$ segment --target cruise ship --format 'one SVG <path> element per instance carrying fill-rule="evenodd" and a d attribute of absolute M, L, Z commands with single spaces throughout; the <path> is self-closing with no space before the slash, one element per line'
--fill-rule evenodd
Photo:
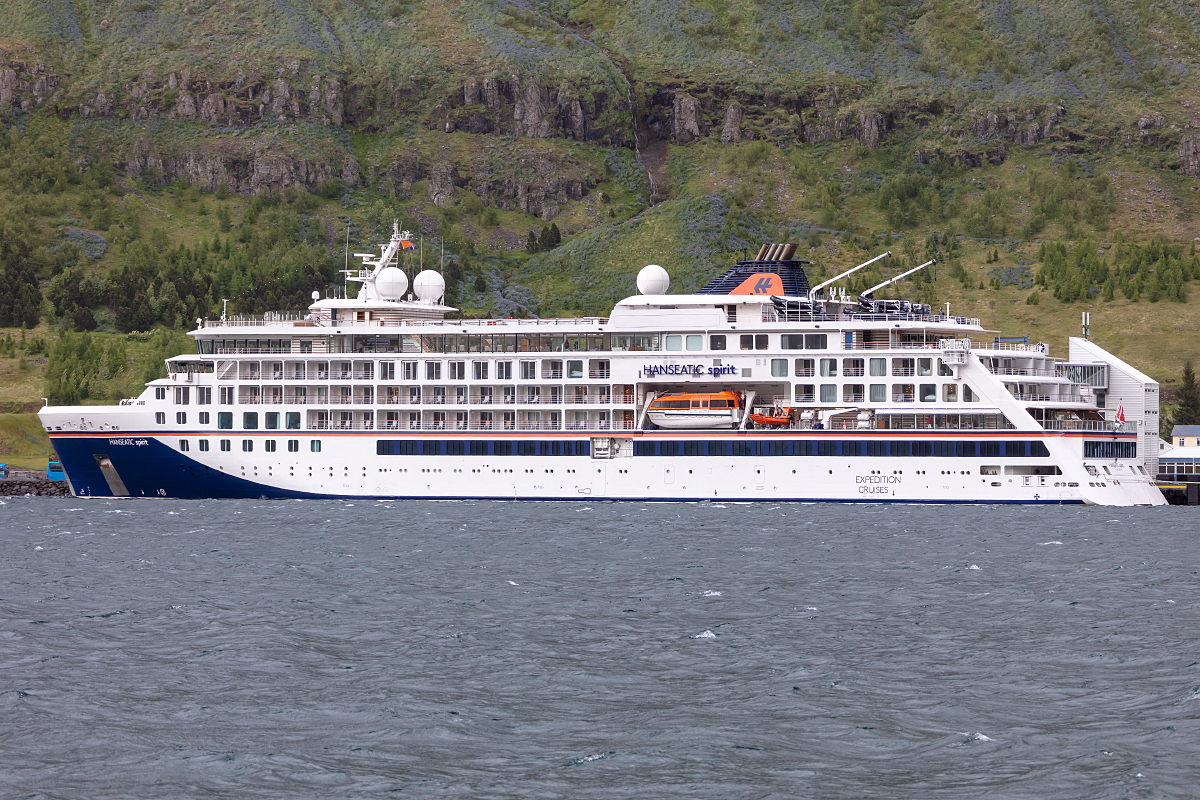
<path fill-rule="evenodd" d="M 975 320 L 917 303 L 875 298 L 875 293 L 928 265 L 922 265 L 852 298 L 837 283 L 888 252 L 813 287 L 793 244 L 769 244 L 693 294 L 670 294 L 667 271 L 653 264 L 639 271 L 636 294 L 617 303 L 609 316 L 560 319 L 447 319 L 442 276 L 428 269 L 410 279 L 397 263 L 411 236 L 394 226 L 392 237 L 348 274 L 357 296 L 314 298 L 307 311 L 198 321 L 195 352 L 169 358 L 166 378 L 149 382 L 141 395 L 112 406 L 46 406 L 38 414 L 79 497 L 496 499 L 501 500 L 783 501 L 1157 505 L 1165 502 L 1155 483 L 1158 384 L 1084 338 L 1071 339 L 1069 360 L 1053 358 L 1042 344 L 998 337 Z"/>

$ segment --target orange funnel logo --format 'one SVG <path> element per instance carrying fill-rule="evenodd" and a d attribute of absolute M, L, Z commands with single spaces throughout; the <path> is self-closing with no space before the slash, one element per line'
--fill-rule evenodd
<path fill-rule="evenodd" d="M 784 292 L 781 279 L 776 273 L 754 273 L 728 294 L 735 295 L 773 295 L 782 296 Z"/>

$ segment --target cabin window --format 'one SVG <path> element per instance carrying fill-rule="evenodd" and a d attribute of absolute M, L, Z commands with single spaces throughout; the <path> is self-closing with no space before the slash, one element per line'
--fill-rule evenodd
<path fill-rule="evenodd" d="M 757 334 L 754 338 L 756 350 L 765 350 L 769 349 L 769 334 Z"/>
<path fill-rule="evenodd" d="M 220 448 L 221 452 L 231 452 L 231 441 L 228 439 L 221 439 L 220 442 Z"/>
<path fill-rule="evenodd" d="M 441 380 L 442 370 L 442 363 L 439 361 L 426 361 L 426 380 Z"/>
<path fill-rule="evenodd" d="M 861 377 L 864 373 L 864 364 L 863 359 L 843 359 L 843 374 L 848 377 Z"/>
<path fill-rule="evenodd" d="M 887 376 L 887 364 L 885 358 L 871 358 L 869 361 L 869 372 L 870 376 Z"/>
<path fill-rule="evenodd" d="M 815 396 L 815 386 L 810 384 L 807 385 L 797 384 L 794 391 L 795 403 L 810 403 L 814 402 Z"/>
<path fill-rule="evenodd" d="M 179 449 L 181 452 L 185 452 L 189 451 L 189 442 L 182 438 L 179 442 Z"/>
<path fill-rule="evenodd" d="M 165 400 L 167 395 L 167 391 L 165 387 L 155 387 L 155 400 Z"/>
<path fill-rule="evenodd" d="M 520 361 L 520 376 L 521 380 L 536 380 L 536 361 Z"/>
<path fill-rule="evenodd" d="M 300 430 L 300 412 L 286 412 L 285 421 L 286 428 L 290 430 Z"/>
<path fill-rule="evenodd" d="M 937 389 L 936 384 L 921 384 L 919 394 L 920 402 L 937 402 Z"/>
<path fill-rule="evenodd" d="M 321 440 L 315 439 L 310 441 L 310 451 L 316 453 L 321 452 Z"/>
<path fill-rule="evenodd" d="M 232 412 L 218 412 L 218 416 L 217 425 L 218 429 L 232 429 Z"/>
<path fill-rule="evenodd" d="M 253 440 L 247 439 L 242 440 L 242 452 L 253 452 Z"/>
<path fill-rule="evenodd" d="M 820 360 L 820 375 L 823 377 L 836 377 L 838 373 L 837 359 L 827 358 Z"/>
<path fill-rule="evenodd" d="M 512 379 L 512 361 L 498 361 L 496 364 L 496 380 L 507 381 Z"/>
<path fill-rule="evenodd" d="M 190 395 L 189 387 L 176 387 L 174 393 L 175 404 L 181 404 L 185 405 L 189 404 L 189 393 Z"/>
<path fill-rule="evenodd" d="M 413 361 L 411 362 L 402 362 L 402 371 L 403 379 L 407 381 L 413 381 L 418 379 L 418 362 Z"/>
<path fill-rule="evenodd" d="M 209 442 L 205 439 L 201 439 L 198 443 L 198 449 L 203 452 L 209 451 Z"/>
<path fill-rule="evenodd" d="M 212 392 L 211 387 L 197 387 L 197 391 L 196 396 L 197 400 L 197 404 L 202 405 L 212 404 Z"/>
<path fill-rule="evenodd" d="M 266 440 L 264 443 L 264 450 L 267 452 L 276 452 L 276 440 Z"/>
<path fill-rule="evenodd" d="M 180 425 L 186 425 L 187 417 L 186 412 L 176 412 L 176 423 Z"/>
<path fill-rule="evenodd" d="M 932 376 L 932 358 L 922 358 L 918 360 L 918 369 L 917 376 Z"/>
<path fill-rule="evenodd" d="M 892 384 L 892 402 L 915 402 L 915 386 L 912 384 Z"/>
<path fill-rule="evenodd" d="M 279 429 L 279 412 L 266 412 L 264 415 L 264 429 L 275 430 Z"/>
<path fill-rule="evenodd" d="M 198 418 L 199 424 L 203 424 L 206 425 L 210 423 L 210 416 L 209 412 L 198 412 Z"/>
<path fill-rule="evenodd" d="M 954 373 L 951 367 L 943 362 L 941 359 L 938 359 L 938 375 L 944 377 L 952 377 Z"/>
<path fill-rule="evenodd" d="M 473 379 L 478 381 L 483 380 L 488 380 L 489 368 L 488 362 L 484 361 L 473 361 Z"/>
<path fill-rule="evenodd" d="M 781 349 L 788 350 L 804 350 L 804 336 L 801 334 L 783 334 L 781 337 Z"/>
<path fill-rule="evenodd" d="M 826 384 L 820 386 L 820 403 L 837 403 L 837 385 L 833 384 Z"/>
<path fill-rule="evenodd" d="M 567 378 L 572 379 L 580 379 L 584 377 L 583 361 L 579 360 L 569 360 L 567 363 Z M 507 379 L 511 379 L 511 375 Z"/>
<path fill-rule="evenodd" d="M 895 358 L 892 364 L 892 372 L 893 376 L 902 377 L 912 376 L 915 372 L 915 363 L 914 359 L 904 358 Z"/>
<path fill-rule="evenodd" d="M 699 334 L 693 334 L 691 335 L 687 335 L 685 340 L 686 350 L 691 351 L 699 351 L 703 349 L 703 336 Z"/>
<path fill-rule="evenodd" d="M 395 380 L 395 362 L 379 362 L 379 370 L 380 380 Z"/>
<path fill-rule="evenodd" d="M 813 377 L 815 373 L 814 359 L 795 359 L 795 377 Z"/>
<path fill-rule="evenodd" d="M 753 349 L 754 341 L 754 336 L 750 334 L 741 334 L 739 340 L 739 345 L 741 350 L 748 351 Z"/>
<path fill-rule="evenodd" d="M 234 387 L 219 387 L 219 404 L 226 405 L 230 405 L 234 404 Z"/>
<path fill-rule="evenodd" d="M 963 402 L 971 403 L 980 401 L 979 396 L 972 391 L 969 385 L 963 384 Z"/>
<path fill-rule="evenodd" d="M 258 412 L 243 412 L 243 429 L 252 430 L 258 428 Z"/>
<path fill-rule="evenodd" d="M 805 349 L 810 350 L 818 350 L 827 349 L 827 334 L 805 334 Z"/>
<path fill-rule="evenodd" d="M 709 340 L 710 349 L 714 351 L 724 351 L 726 348 L 726 335 L 710 335 Z"/>
<path fill-rule="evenodd" d="M 887 399 L 887 384 L 872 384 L 869 388 L 869 399 L 871 403 L 885 403 Z"/>
<path fill-rule="evenodd" d="M 780 358 L 778 359 L 771 359 L 771 373 L 772 377 L 788 377 L 788 359 L 784 358 Z"/>
<path fill-rule="evenodd" d="M 668 351 L 680 351 L 683 347 L 683 336 L 675 334 L 677 335 L 667 335 L 665 338 L 665 349 Z"/>
<path fill-rule="evenodd" d="M 957 389 L 957 385 L 953 384 L 943 384 L 943 402 L 957 402 L 957 398 L 958 394 Z"/>
<path fill-rule="evenodd" d="M 465 362 L 461 361 L 451 361 L 449 364 L 449 380 L 456 381 L 466 380 L 465 376 L 466 372 L 465 367 Z"/>
<path fill-rule="evenodd" d="M 299 441 L 292 439 L 288 441 L 288 452 L 299 452 Z"/>
<path fill-rule="evenodd" d="M 864 399 L 864 386 L 860 384 L 845 384 L 843 387 L 843 402 L 848 403 L 861 403 Z"/>

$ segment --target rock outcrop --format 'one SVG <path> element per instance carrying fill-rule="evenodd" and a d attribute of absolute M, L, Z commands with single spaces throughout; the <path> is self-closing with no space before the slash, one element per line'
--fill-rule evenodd
<path fill-rule="evenodd" d="M 333 179 L 341 179 L 353 185 L 358 181 L 359 166 L 353 155 L 344 155 L 339 163 L 314 157 L 309 158 L 265 151 L 225 151 L 218 144 L 202 143 L 193 150 L 167 153 L 156 150 L 146 139 L 134 142 L 132 155 L 123 166 L 130 177 L 144 176 L 151 183 L 162 184 L 184 179 L 208 191 L 216 191 L 223 183 L 228 191 L 249 194 L 265 190 L 279 191 L 291 187 L 313 187 L 322 182 Z"/>
<path fill-rule="evenodd" d="M 675 95 L 673 118 L 673 133 L 675 140 L 678 144 L 686 144 L 701 138 L 702 134 L 700 122 L 700 106 L 695 98 L 687 94 L 680 93 Z"/>
<path fill-rule="evenodd" d="M 428 186 L 428 197 L 433 204 L 439 207 L 448 207 L 453 204 L 454 196 L 454 187 L 455 167 L 450 161 L 439 161 L 432 169 Z"/>
<path fill-rule="evenodd" d="M 726 144 L 740 142 L 742 138 L 741 125 L 743 117 L 742 109 L 735 103 L 729 106 L 725 114 L 721 135 L 721 142 Z"/>
<path fill-rule="evenodd" d="M 1181 169 L 1188 177 L 1200 178 L 1200 132 L 1192 132 L 1183 136 L 1180 143 L 1179 150 Z"/>

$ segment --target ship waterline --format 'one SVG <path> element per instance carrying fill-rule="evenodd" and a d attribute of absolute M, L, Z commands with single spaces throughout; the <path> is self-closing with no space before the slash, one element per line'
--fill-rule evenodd
<path fill-rule="evenodd" d="M 938 313 L 922 305 L 825 293 L 826 285 L 810 288 L 800 260 L 745 260 L 693 295 L 668 295 L 665 271 L 647 266 L 639 277 L 640 294 L 619 302 L 607 319 L 447 320 L 440 275 L 426 271 L 412 281 L 391 264 L 406 235 L 396 231 L 378 259 L 365 258 L 356 299 L 315 299 L 307 314 L 209 320 L 192 332 L 198 352 L 168 359 L 168 376 L 116 406 L 46 407 L 39 413 L 78 496 L 235 497 L 340 497 L 904 502 L 1161 504 L 1148 443 L 1157 437 L 1157 384 L 1090 342 L 1072 338 L 1070 361 L 1055 359 L 1037 342 L 1000 340 L 974 319 Z M 655 399 L 668 397 L 737 397 L 717 412 L 697 406 L 695 420 Z"/>

